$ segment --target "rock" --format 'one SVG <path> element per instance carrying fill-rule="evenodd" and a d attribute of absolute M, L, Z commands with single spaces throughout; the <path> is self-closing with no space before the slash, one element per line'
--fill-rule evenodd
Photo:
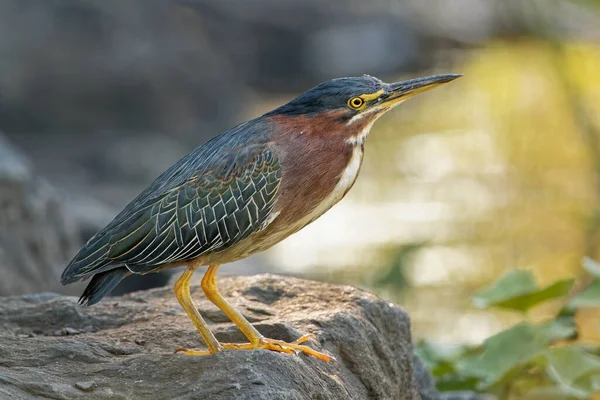
<path fill-rule="evenodd" d="M 75 387 L 83 391 L 87 392 L 91 391 L 96 387 L 96 383 L 93 381 L 89 381 L 85 382 L 77 382 L 75 385 Z"/>
<path fill-rule="evenodd" d="M 58 280 L 62 270 L 81 242 L 73 220 L 69 218 L 59 195 L 47 182 L 35 176 L 27 159 L 11 146 L 0 133 L 0 270 L 2 274 L 0 281 L 0 295 L 20 294 L 44 290 L 61 290 Z"/>
<path fill-rule="evenodd" d="M 3 273 L 0 283 L 0 295 L 15 295 L 49 290 L 62 293 L 74 294 L 82 292 L 84 284 L 65 287 L 60 286 L 59 278 L 64 268 L 83 243 L 108 223 L 118 213 L 100 201 L 76 191 L 71 194 L 71 189 L 58 189 L 39 176 L 28 158 L 23 155 L 0 133 L 0 269 Z M 165 285 L 170 277 L 170 272 L 150 274 L 135 280 L 128 280 L 118 287 L 119 293 L 123 293 Z M 61 174 L 68 181 L 71 177 L 68 171 L 78 169 L 71 165 L 71 169 L 62 169 Z M 97 182 L 93 178 L 88 177 L 88 182 Z M 84 188 L 83 192 L 90 194 L 89 188 Z M 33 155 L 35 159 L 44 154 Z M 50 172 L 42 167 L 44 173 Z M 63 334 L 74 334 L 68 331 Z"/>
<path fill-rule="evenodd" d="M 416 387 L 420 396 L 421 400 L 441 400 L 440 393 L 436 390 L 434 378 L 430 372 L 419 358 L 418 356 L 414 355 L 413 362 L 413 367 Z"/>
<path fill-rule="evenodd" d="M 31 3 L 23 8 L 18 0 L 1 0 L 0 5 L 0 51 L 4 62 L 0 66 L 0 119 L 5 129 L 22 134 L 27 132 L 70 131 L 87 138 L 89 131 L 112 129 L 168 130 L 173 135 L 187 135 L 227 123 L 238 109 L 245 91 L 228 58 L 204 29 L 202 18 L 177 1 L 163 0 L 136 1 L 126 4 L 119 1 L 86 2 L 71 0 Z M 32 28 L 24 31 L 23 24 Z"/>
<path fill-rule="evenodd" d="M 400 308 L 362 290 L 272 275 L 259 275 L 251 277 L 219 279 L 221 291 L 266 336 L 292 342 L 304 333 L 315 333 L 317 338 L 309 343 L 311 347 L 331 353 L 338 361 L 328 363 L 303 355 L 294 356 L 266 351 L 227 351 L 206 357 L 195 357 L 172 353 L 178 347 L 202 347 L 201 340 L 174 296 L 171 288 L 162 288 L 106 299 L 94 307 L 84 308 L 76 304 L 76 299 L 47 293 L 0 299 L 0 398 L 21 399 L 138 399 L 151 398 L 210 399 L 418 399 L 413 370 L 413 352 L 408 315 Z M 246 340 L 232 323 L 209 321 L 218 339 L 225 342 L 242 342 Z M 198 307 L 217 321 L 223 321 L 215 307 L 204 298 L 196 285 L 191 291 Z M 54 337 L 54 332 L 68 327 L 79 334 Z"/>

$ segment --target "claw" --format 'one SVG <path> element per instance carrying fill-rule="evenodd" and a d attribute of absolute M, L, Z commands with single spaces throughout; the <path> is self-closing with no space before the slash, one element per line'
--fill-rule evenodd
<path fill-rule="evenodd" d="M 183 353 L 184 355 L 193 356 L 202 356 L 212 354 L 207 350 L 191 350 L 186 348 L 180 347 L 175 350 L 175 354 L 179 353 Z"/>
<path fill-rule="evenodd" d="M 316 336 L 313 334 L 305 334 L 295 341 L 291 343 L 296 344 L 301 344 L 306 342 L 310 340 L 311 339 L 316 339 Z"/>

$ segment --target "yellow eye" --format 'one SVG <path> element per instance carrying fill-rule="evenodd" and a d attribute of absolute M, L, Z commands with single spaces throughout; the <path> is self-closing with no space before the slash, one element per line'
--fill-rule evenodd
<path fill-rule="evenodd" d="M 358 109 L 362 107 L 364 105 L 365 101 L 360 97 L 353 97 L 348 101 L 348 105 L 352 108 L 354 109 Z"/>

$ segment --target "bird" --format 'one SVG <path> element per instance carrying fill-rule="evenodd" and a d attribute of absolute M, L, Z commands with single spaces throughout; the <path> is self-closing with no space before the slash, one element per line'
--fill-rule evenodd
<path fill-rule="evenodd" d="M 90 279 L 78 302 L 90 306 L 98 302 L 128 276 L 151 273 L 182 266 L 187 267 L 174 285 L 175 296 L 206 344 L 207 350 L 177 348 L 176 352 L 191 356 L 204 356 L 227 350 L 245 350 L 264 349 L 287 354 L 306 354 L 328 362 L 332 357 L 305 344 L 315 336 L 307 333 L 291 343 L 265 337 L 244 318 L 219 292 L 216 277 L 219 266 L 268 249 L 317 219 L 343 198 L 354 184 L 362 164 L 365 141 L 375 121 L 387 112 L 409 98 L 458 78 L 459 74 L 443 74 L 389 83 L 368 75 L 338 78 L 321 83 L 285 104 L 261 116 L 236 126 L 201 145 L 170 167 L 123 209 L 109 224 L 90 239 L 78 252 L 62 273 L 60 280 L 63 285 Z M 191 299 L 190 284 L 193 274 L 201 267 L 208 267 L 201 281 L 202 292 L 246 335 L 248 343 L 220 343 L 210 329 Z"/>

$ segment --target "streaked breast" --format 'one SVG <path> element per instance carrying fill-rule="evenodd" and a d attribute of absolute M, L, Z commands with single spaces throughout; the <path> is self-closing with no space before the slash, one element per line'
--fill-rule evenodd
<path fill-rule="evenodd" d="M 361 143 L 353 146 L 352 154 L 336 185 L 329 195 L 328 195 L 309 213 L 292 225 L 291 233 L 298 231 L 321 216 L 342 199 L 351 188 L 355 182 L 361 167 L 364 152 Z"/>

